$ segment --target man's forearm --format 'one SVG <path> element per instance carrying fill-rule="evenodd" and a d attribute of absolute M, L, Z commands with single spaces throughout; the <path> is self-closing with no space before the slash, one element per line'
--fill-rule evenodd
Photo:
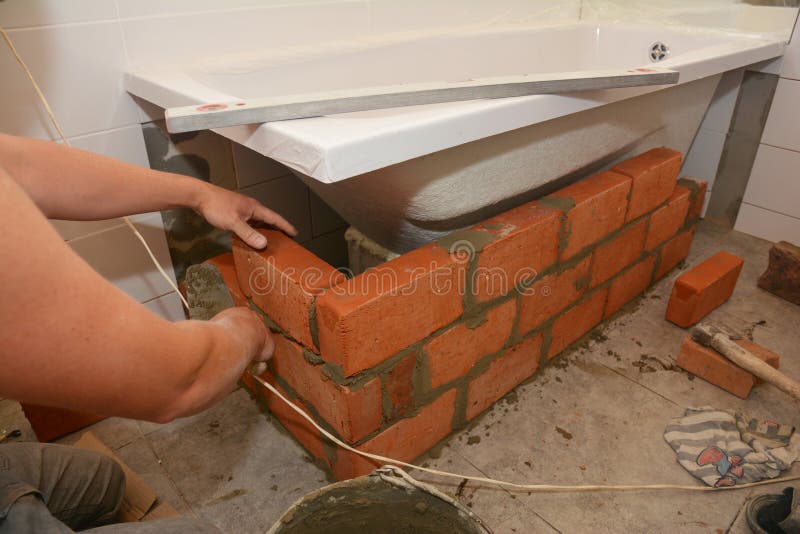
<path fill-rule="evenodd" d="M 0 165 L 28 194 L 48 218 L 78 220 L 96 220 L 179 207 L 198 208 L 209 186 L 203 181 L 183 176 L 151 170 L 121 162 L 83 150 L 73 149 L 51 142 L 17 137 L 0 134 Z"/>

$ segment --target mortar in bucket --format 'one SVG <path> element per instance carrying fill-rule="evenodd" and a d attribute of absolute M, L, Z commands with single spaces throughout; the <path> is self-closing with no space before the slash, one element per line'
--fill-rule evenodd
<path fill-rule="evenodd" d="M 463 534 L 491 534 L 491 530 L 471 511 L 450 497 L 433 487 L 415 480 L 402 470 L 393 466 L 385 466 L 368 475 L 330 485 L 310 493 L 294 503 L 270 529 L 267 534 L 350 534 L 354 532 L 373 534 L 438 534 L 442 533 Z"/>

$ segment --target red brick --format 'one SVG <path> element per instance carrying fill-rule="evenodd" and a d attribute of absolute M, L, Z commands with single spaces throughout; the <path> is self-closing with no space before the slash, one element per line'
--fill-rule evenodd
<path fill-rule="evenodd" d="M 430 404 L 422 408 L 415 416 L 401 420 L 356 448 L 363 451 L 384 456 L 403 461 L 410 462 L 432 447 L 452 431 L 451 427 L 455 406 L 456 390 L 450 389 Z M 383 463 L 367 459 L 339 449 L 333 471 L 336 478 L 340 480 L 356 477 L 367 474 L 376 468 L 381 467 Z"/>
<path fill-rule="evenodd" d="M 637 223 L 623 230 L 620 234 L 610 241 L 597 247 L 594 254 L 590 287 L 594 287 L 608 280 L 640 257 L 643 249 L 646 229 L 646 220 L 642 220 Z"/>
<path fill-rule="evenodd" d="M 597 325 L 601 320 L 608 290 L 604 288 L 595 292 L 557 318 L 553 324 L 551 334 L 552 338 L 548 352 L 548 359 L 553 357 L 565 349 L 572 343 L 584 335 Z"/>
<path fill-rule="evenodd" d="M 645 244 L 645 250 L 652 250 L 665 241 L 675 235 L 684 224 L 686 220 L 690 202 L 690 190 L 680 185 L 677 185 L 673 194 L 665 205 L 655 211 L 651 215 L 647 238 Z"/>
<path fill-rule="evenodd" d="M 695 228 L 693 227 L 676 236 L 665 243 L 661 248 L 659 252 L 659 261 L 655 278 L 657 280 L 661 279 L 665 274 L 676 266 L 687 257 L 694 235 Z"/>
<path fill-rule="evenodd" d="M 652 278 L 655 262 L 655 256 L 650 256 L 631 267 L 624 272 L 613 281 L 609 289 L 609 293 L 604 317 L 609 317 L 615 313 L 627 303 L 645 290 L 649 285 Z"/>
<path fill-rule="evenodd" d="M 311 335 L 310 314 L 314 298 L 330 285 L 344 282 L 344 275 L 281 232 L 268 230 L 258 230 L 268 238 L 268 246 L 262 251 L 254 250 L 234 236 L 232 246 L 239 285 L 245 295 L 291 336 L 307 347 L 316 349 Z"/>
<path fill-rule="evenodd" d="M 404 416 L 412 408 L 414 391 L 413 384 L 413 375 L 416 365 L 417 355 L 416 351 L 407 355 L 388 372 L 386 374 L 384 381 L 384 387 L 391 403 L 391 407 L 387 415 L 390 420 Z"/>
<path fill-rule="evenodd" d="M 380 377 L 374 377 L 356 389 L 338 385 L 322 373 L 321 366 L 312 364 L 305 359 L 301 346 L 281 336 L 275 336 L 275 350 L 271 362 L 273 372 L 280 377 L 303 399 L 315 408 L 317 412 L 345 441 L 352 443 L 362 438 L 379 427 L 382 421 L 382 405 Z"/>
<path fill-rule="evenodd" d="M 522 292 L 518 324 L 519 332 L 524 335 L 542 324 L 555 314 L 561 311 L 582 296 L 589 282 L 589 269 L 591 261 L 590 255 L 568 269 L 544 277 Z"/>
<path fill-rule="evenodd" d="M 689 177 L 683 177 L 678 182 L 691 191 L 690 200 L 690 204 L 687 215 L 687 219 L 692 219 L 700 216 L 704 203 L 705 197 L 707 190 L 707 181 Z"/>
<path fill-rule="evenodd" d="M 756 383 L 756 378 L 752 375 L 712 349 L 695 342 L 688 334 L 682 343 L 679 355 L 676 361 L 677 365 L 689 372 L 741 398 L 747 398 L 751 389 Z M 767 349 L 746 340 L 736 340 L 737 343 L 770 365 L 778 369 L 780 356 Z"/>
<path fill-rule="evenodd" d="M 247 299 L 239 286 L 234 263 L 233 253 L 225 253 L 207 260 L 204 263 L 212 264 L 219 270 L 226 285 L 232 297 L 235 306 L 248 306 Z"/>
<path fill-rule="evenodd" d="M 675 282 L 667 309 L 666 319 L 682 327 L 687 327 L 693 325 L 727 300 L 731 295 L 734 289 L 743 265 L 743 259 L 726 252 L 720 251 L 700 264 L 678 277 Z"/>
<path fill-rule="evenodd" d="M 562 201 L 574 202 L 574 207 L 565 206 L 565 222 L 564 237 L 565 241 L 562 245 L 561 259 L 565 260 L 574 256 L 586 247 L 597 242 L 624 225 L 631 182 L 629 177 L 609 171 L 591 176 L 562 189 L 546 197 L 543 201 L 557 205 Z"/>
<path fill-rule="evenodd" d="M 668 199 L 673 192 L 678 176 L 682 161 L 680 152 L 665 148 L 656 148 L 618 164 L 612 170 L 632 178 L 632 185 L 626 223 L 653 210 L 660 204 Z"/>
<path fill-rule="evenodd" d="M 483 247 L 478 256 L 477 266 L 474 275 L 474 290 L 478 301 L 484 301 L 509 293 L 517 283 L 531 278 L 556 262 L 557 258 L 561 224 L 560 211 L 531 202 L 487 220 L 475 228 L 489 232 L 495 239 Z"/>
<path fill-rule="evenodd" d="M 479 359 L 502 349 L 511 333 L 516 312 L 516 300 L 510 300 L 486 313 L 486 321 L 472 329 L 466 324 L 462 323 L 451 328 L 429 341 L 424 348 L 427 354 L 431 384 L 434 388 L 466 374 Z"/>
<path fill-rule="evenodd" d="M 367 271 L 328 291 L 318 298 L 316 312 L 320 346 L 324 359 L 341 365 L 346 376 L 350 376 L 375 365 L 458 318 L 463 310 L 462 297 L 465 265 L 439 246 L 431 244 L 407 253 L 386 263 Z"/>
<path fill-rule="evenodd" d="M 485 372 L 470 382 L 468 390 L 468 398 L 466 410 L 466 419 L 472 419 L 537 371 L 541 356 L 542 334 L 540 333 L 530 338 L 526 339 L 510 348 L 504 354 L 493 360 Z"/>
<path fill-rule="evenodd" d="M 326 460 L 325 450 L 323 444 L 326 439 L 320 433 L 317 429 L 274 394 L 252 378 L 249 374 L 245 373 L 242 378 L 246 386 L 258 396 L 264 399 L 269 410 L 312 456 L 316 458 Z M 300 401 L 296 399 L 292 399 L 290 395 L 277 385 L 271 373 L 268 371 L 259 376 L 277 389 L 281 394 L 303 410 L 306 414 L 310 415 Z"/>

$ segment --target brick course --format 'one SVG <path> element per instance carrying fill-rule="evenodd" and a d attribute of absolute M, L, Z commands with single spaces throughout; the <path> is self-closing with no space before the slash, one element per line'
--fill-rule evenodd
<path fill-rule="evenodd" d="M 267 251 L 254 251 L 235 239 L 233 255 L 242 295 L 264 310 L 281 330 L 268 379 L 287 391 L 324 425 L 360 449 L 408 461 L 423 453 L 452 431 L 480 413 L 631 300 L 687 257 L 705 188 L 704 182 L 684 178 L 675 186 L 681 155 L 668 149 L 656 149 L 577 182 L 538 201 L 530 202 L 401 256 L 349 280 L 282 234 L 270 232 Z M 365 474 L 378 465 L 324 443 L 316 431 L 272 395 L 264 395 L 270 409 L 316 458 L 323 460 L 339 479 Z M 284 293 L 258 291 L 261 272 L 290 286 Z M 322 270 L 330 279 L 305 279 L 295 274 L 309 268 Z M 260 391 L 246 375 L 243 382 L 256 391 Z M 498 285 L 497 272 L 507 277 Z"/>
<path fill-rule="evenodd" d="M 498 351 L 503 348 L 511 333 L 516 310 L 516 301 L 510 300 L 487 312 L 484 321 L 475 327 L 464 323 L 455 326 L 430 340 L 424 347 L 427 357 L 432 388 L 437 387 L 465 375 L 480 358 Z"/>
<path fill-rule="evenodd" d="M 344 275 L 281 232 L 268 230 L 258 230 L 269 239 L 265 250 L 255 251 L 235 236 L 231 240 L 239 287 L 248 298 L 291 336 L 305 346 L 316 350 L 311 329 L 311 316 L 314 300 L 326 287 L 344 282 Z"/>

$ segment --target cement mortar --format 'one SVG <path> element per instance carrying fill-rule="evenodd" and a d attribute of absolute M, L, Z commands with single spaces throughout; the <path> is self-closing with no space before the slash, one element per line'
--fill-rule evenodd
<path fill-rule="evenodd" d="M 430 492 L 401 481 L 399 485 L 385 481 L 374 474 L 331 485 L 308 495 L 293 505 L 270 530 L 269 534 L 350 534 L 357 531 L 379 534 L 411 533 L 420 534 L 437 534 L 445 532 L 456 534 L 484 534 L 488 532 L 471 512 Z"/>

